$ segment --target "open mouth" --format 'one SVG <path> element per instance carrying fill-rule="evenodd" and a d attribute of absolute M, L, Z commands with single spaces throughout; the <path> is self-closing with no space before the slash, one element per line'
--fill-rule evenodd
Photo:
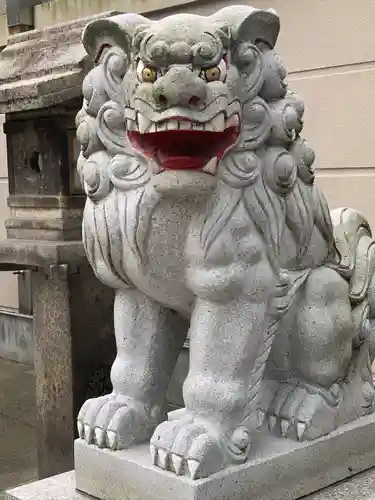
<path fill-rule="evenodd" d="M 145 125 L 144 118 L 138 113 L 138 120 L 134 121 L 128 133 L 129 138 L 135 148 L 142 151 L 145 155 L 155 160 L 161 170 L 202 170 L 212 175 L 216 173 L 217 165 L 226 151 L 237 142 L 240 131 L 240 120 L 238 114 L 234 114 L 228 118 L 222 113 L 206 123 L 199 123 L 183 118 L 175 118 L 156 123 L 150 122 Z"/>

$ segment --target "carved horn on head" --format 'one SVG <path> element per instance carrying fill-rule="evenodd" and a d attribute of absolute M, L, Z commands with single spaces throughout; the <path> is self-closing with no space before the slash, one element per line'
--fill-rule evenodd
<path fill-rule="evenodd" d="M 126 55 L 130 58 L 130 53 L 132 44 L 132 40 L 137 28 L 141 25 L 149 24 L 151 22 L 144 17 L 136 14 L 121 14 L 105 19 L 100 19 L 93 21 L 87 25 L 83 33 L 82 42 L 87 52 L 94 62 L 98 62 L 103 51 L 107 47 L 116 46 L 123 50 Z"/>
<path fill-rule="evenodd" d="M 271 10 L 255 10 L 248 15 L 234 30 L 231 34 L 237 43 L 246 42 L 250 42 L 255 45 L 261 42 L 265 43 L 272 49 L 274 48 L 280 31 L 280 21 L 276 12 L 270 9 Z"/>

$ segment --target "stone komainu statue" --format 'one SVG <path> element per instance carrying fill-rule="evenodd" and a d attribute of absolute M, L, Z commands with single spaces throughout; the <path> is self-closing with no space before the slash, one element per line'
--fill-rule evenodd
<path fill-rule="evenodd" d="M 348 208 L 331 212 L 315 181 L 313 152 L 301 135 L 304 104 L 287 86 L 285 67 L 274 49 L 279 31 L 279 19 L 275 12 L 240 6 L 223 9 L 208 18 L 189 14 L 172 15 L 154 23 L 141 16 L 126 14 L 90 23 L 84 32 L 83 43 L 96 64 L 83 83 L 84 106 L 77 116 L 78 138 L 83 148 L 77 165 L 87 196 L 82 233 L 88 258 L 99 280 L 116 290 L 114 315 L 117 355 L 111 371 L 113 394 L 86 401 L 78 417 L 79 436 L 88 442 L 116 450 L 151 439 L 151 453 L 155 466 L 196 479 L 207 476 L 230 465 L 247 461 L 251 448 L 251 435 L 257 428 L 296 440 L 312 440 L 328 433 L 344 423 L 374 411 L 374 387 L 370 368 L 374 357 L 374 243 L 368 223 L 360 214 Z M 167 421 L 166 391 L 181 347 L 190 330 L 190 370 L 183 389 L 186 410 L 179 418 Z"/>

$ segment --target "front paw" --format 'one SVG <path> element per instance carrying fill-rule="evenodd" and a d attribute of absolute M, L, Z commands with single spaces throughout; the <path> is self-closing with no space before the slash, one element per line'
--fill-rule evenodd
<path fill-rule="evenodd" d="M 250 448 L 250 437 L 246 428 L 240 427 L 233 431 L 227 433 L 217 425 L 208 423 L 187 415 L 178 420 L 164 422 L 158 426 L 151 440 L 150 447 L 151 454 L 154 465 L 179 475 L 187 476 L 194 480 L 207 477 L 231 465 L 243 463 L 247 460 Z"/>
<path fill-rule="evenodd" d="M 157 425 L 166 418 L 166 412 L 159 406 L 149 407 L 131 398 L 113 394 L 86 401 L 79 414 L 77 422 L 79 437 L 84 440 L 89 444 L 95 444 L 100 447 L 115 450 L 123 449 L 128 447 L 134 443 L 139 443 L 147 441 L 151 436 Z"/>

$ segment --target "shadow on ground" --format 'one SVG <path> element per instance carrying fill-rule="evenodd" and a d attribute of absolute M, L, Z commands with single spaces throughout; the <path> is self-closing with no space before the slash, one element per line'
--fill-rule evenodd
<path fill-rule="evenodd" d="M 37 460 L 35 423 L 36 419 L 35 400 L 35 378 L 31 367 L 15 363 L 8 362 L 0 359 L 0 500 L 4 498 L 2 491 L 37 479 Z"/>

